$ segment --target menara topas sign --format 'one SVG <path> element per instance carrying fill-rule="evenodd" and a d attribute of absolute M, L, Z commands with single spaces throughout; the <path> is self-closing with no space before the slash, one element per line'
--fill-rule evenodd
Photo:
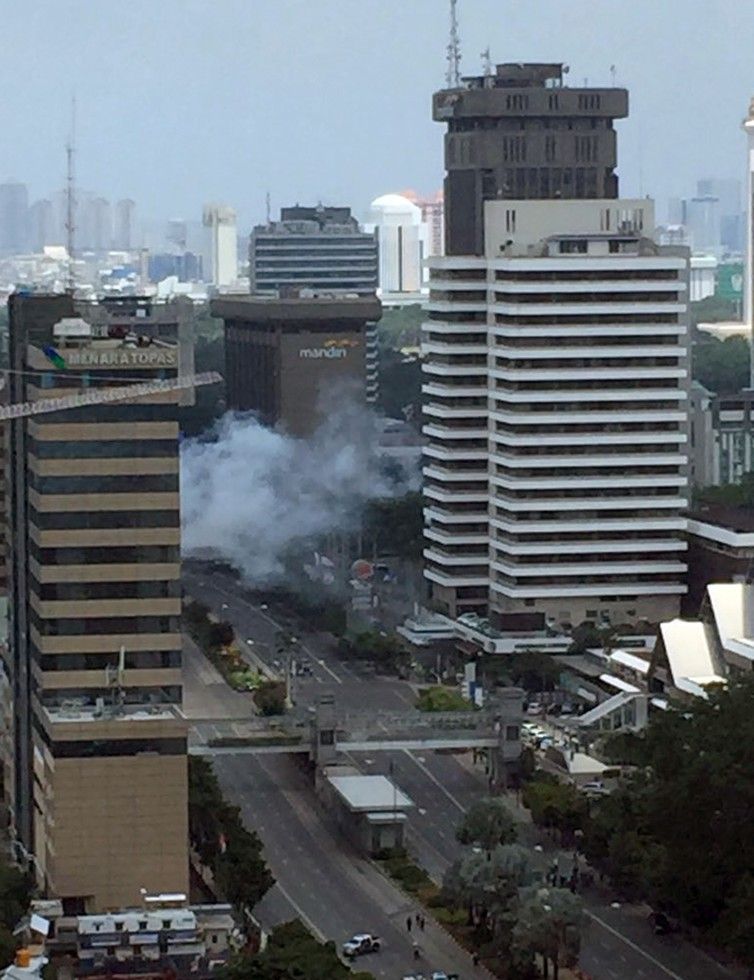
<path fill-rule="evenodd" d="M 299 349 L 299 357 L 306 359 L 341 359 L 347 357 L 349 350 L 360 346 L 359 341 L 348 338 L 329 338 L 323 342 L 322 347 L 310 347 Z"/>
<path fill-rule="evenodd" d="M 66 349 L 65 354 L 65 362 L 68 367 L 83 367 L 100 368 L 177 367 L 177 349 L 173 347 L 164 347 L 150 346 L 141 348 L 128 348 L 102 349 L 90 348 Z"/>

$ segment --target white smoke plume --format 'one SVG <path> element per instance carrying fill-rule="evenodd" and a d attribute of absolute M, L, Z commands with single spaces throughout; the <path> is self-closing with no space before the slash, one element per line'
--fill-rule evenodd
<path fill-rule="evenodd" d="M 213 441 L 189 440 L 181 446 L 182 539 L 184 554 L 211 554 L 232 563 L 250 583 L 267 584 L 285 578 L 284 559 L 291 546 L 321 537 L 334 530 L 350 530 L 358 526 L 358 519 L 368 500 L 405 492 L 381 472 L 374 415 L 349 402 L 339 404 L 309 440 L 296 439 L 264 427 L 249 415 L 226 414 L 216 425 Z"/>

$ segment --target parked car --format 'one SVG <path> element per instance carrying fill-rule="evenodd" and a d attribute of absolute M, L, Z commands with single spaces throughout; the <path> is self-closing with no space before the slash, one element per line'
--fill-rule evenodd
<path fill-rule="evenodd" d="M 535 701 L 528 704 L 526 711 L 528 715 L 537 716 L 542 714 L 543 708 L 542 704 Z"/>
<path fill-rule="evenodd" d="M 343 944 L 342 949 L 343 955 L 348 958 L 354 958 L 366 954 L 379 952 L 380 946 L 380 941 L 379 937 L 369 934 L 356 934 Z"/>
<path fill-rule="evenodd" d="M 609 795 L 610 792 L 601 781 L 591 781 L 586 783 L 585 783 L 580 787 L 581 791 L 588 795 L 601 796 Z"/>

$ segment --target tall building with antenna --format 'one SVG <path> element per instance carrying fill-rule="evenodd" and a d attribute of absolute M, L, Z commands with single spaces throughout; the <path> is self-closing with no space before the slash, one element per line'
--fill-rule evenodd
<path fill-rule="evenodd" d="M 447 87 L 433 95 L 433 118 L 447 125 L 445 140 L 445 171 L 446 254 L 483 254 L 484 201 L 496 200 L 555 199 L 563 198 L 598 199 L 618 197 L 616 134 L 612 123 L 628 115 L 628 92 L 621 88 L 566 87 L 567 66 L 560 64 L 500 64 L 493 72 L 489 63 L 481 76 L 459 78 L 458 30 L 454 15 L 448 54 Z"/>
<path fill-rule="evenodd" d="M 673 619 L 685 590 L 685 509 L 688 504 L 688 400 L 689 394 L 688 249 L 659 246 L 654 239 L 654 205 L 649 199 L 618 199 L 614 121 L 627 115 L 628 96 L 624 88 L 568 88 L 561 64 L 504 64 L 434 95 L 434 119 L 445 123 L 447 256 L 430 262 L 430 294 L 423 341 L 426 529 L 425 571 L 435 603 L 452 615 L 469 612 L 487 614 L 496 628 L 569 627 L 584 621 L 624 623 Z"/>

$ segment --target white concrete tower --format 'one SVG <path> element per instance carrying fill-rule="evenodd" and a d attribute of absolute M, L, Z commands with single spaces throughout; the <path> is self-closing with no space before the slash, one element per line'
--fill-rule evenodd
<path fill-rule="evenodd" d="M 488 610 L 494 619 L 516 613 L 541 613 L 549 623 L 661 621 L 678 616 L 680 598 L 685 592 L 685 509 L 688 505 L 688 257 L 686 250 L 655 245 L 653 203 L 646 199 L 486 201 L 485 206 L 485 256 L 450 256 L 432 259 L 428 319 L 424 326 L 425 500 L 425 572 L 435 600 L 451 614 Z"/>
<path fill-rule="evenodd" d="M 744 288 L 744 321 L 748 326 L 750 338 L 750 344 L 754 351 L 754 98 L 752 98 L 747 117 L 743 124 L 748 140 L 747 195 L 746 272 Z M 754 387 L 754 356 L 751 356 L 751 386 Z"/>

